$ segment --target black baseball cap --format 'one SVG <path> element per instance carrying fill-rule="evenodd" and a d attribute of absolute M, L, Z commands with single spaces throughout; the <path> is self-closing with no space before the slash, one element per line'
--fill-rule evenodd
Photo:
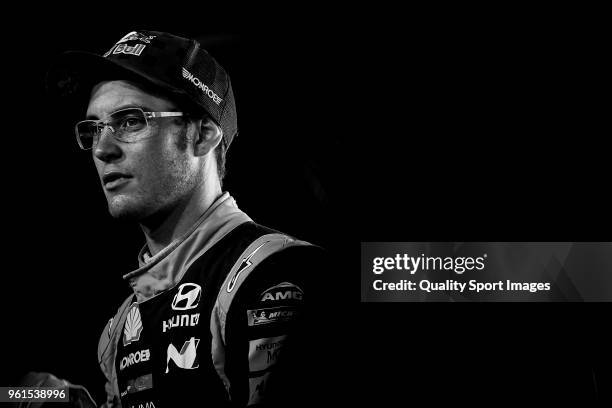
<path fill-rule="evenodd" d="M 197 40 L 185 38 L 164 32 L 141 30 L 130 32 L 124 36 L 102 55 L 80 51 L 69 51 L 62 54 L 54 61 L 47 73 L 46 80 L 47 91 L 54 97 L 65 98 L 75 101 L 86 101 L 94 85 L 103 80 L 118 79 L 135 80 L 151 84 L 163 91 L 170 97 L 189 104 L 196 109 L 202 109 L 223 129 L 223 141 L 226 149 L 238 132 L 235 102 L 229 75 L 223 68 L 200 44 Z"/>

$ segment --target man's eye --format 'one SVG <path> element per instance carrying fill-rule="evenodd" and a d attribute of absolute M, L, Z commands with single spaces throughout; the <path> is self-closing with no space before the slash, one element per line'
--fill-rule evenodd
<path fill-rule="evenodd" d="M 129 118 L 124 118 L 121 124 L 121 128 L 129 130 L 138 130 L 144 127 L 145 122 L 142 119 L 133 117 L 127 117 Z"/>

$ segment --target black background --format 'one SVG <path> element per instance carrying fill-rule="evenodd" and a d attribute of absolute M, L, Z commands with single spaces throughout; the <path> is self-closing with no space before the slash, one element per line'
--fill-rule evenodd
<path fill-rule="evenodd" d="M 240 132 L 228 154 L 226 187 L 235 197 L 240 207 L 258 222 L 328 247 L 337 257 L 332 273 L 319 279 L 329 290 L 329 308 L 322 318 L 320 371 L 312 373 L 312 388 L 336 391 L 320 399 L 380 406 L 404 405 L 425 397 L 432 405 L 439 401 L 497 404 L 510 400 L 556 402 L 573 399 L 585 405 L 610 396 L 609 304 L 359 304 L 359 241 L 610 240 L 608 224 L 609 156 L 603 133 L 598 25 L 579 15 L 493 13 L 484 18 L 476 10 L 434 10 L 428 13 L 390 10 L 331 11 L 326 9 L 260 10 L 239 20 L 230 13 L 186 6 L 147 14 L 143 9 L 66 12 L 58 8 L 11 16 L 20 27 L 5 34 L 4 67 L 4 186 L 5 244 L 2 384 L 11 384 L 26 371 L 47 371 L 86 386 L 98 401 L 103 398 L 103 378 L 97 366 L 96 349 L 99 333 L 129 290 L 120 277 L 134 267 L 143 239 L 138 227 L 115 222 L 109 215 L 89 156 L 78 149 L 72 133 L 73 117 L 44 96 L 43 76 L 53 56 L 70 49 L 105 51 L 125 33 L 141 27 L 200 38 L 231 75 L 237 102 Z"/>

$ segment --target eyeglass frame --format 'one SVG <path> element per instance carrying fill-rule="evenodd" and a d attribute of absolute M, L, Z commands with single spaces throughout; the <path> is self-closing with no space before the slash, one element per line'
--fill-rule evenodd
<path fill-rule="evenodd" d="M 182 112 L 176 112 L 146 111 L 139 107 L 129 107 L 120 109 L 109 114 L 109 117 L 119 112 L 131 110 L 138 110 L 143 113 L 143 117 L 145 118 L 146 128 L 149 128 L 149 124 L 148 119 L 171 117 L 182 117 L 186 115 Z M 91 148 L 85 148 L 81 142 L 80 134 L 78 128 L 82 123 L 94 123 L 99 130 L 99 136 L 107 127 L 111 129 L 111 133 L 114 135 L 116 130 L 108 123 L 110 122 L 101 119 L 99 120 L 87 119 L 77 122 L 75 125 L 75 135 L 79 146 L 83 151 L 92 150 L 94 147 L 93 143 Z M 117 138 L 113 136 L 118 141 L 125 142 Z M 100 125 L 102 125 L 101 130 Z"/>

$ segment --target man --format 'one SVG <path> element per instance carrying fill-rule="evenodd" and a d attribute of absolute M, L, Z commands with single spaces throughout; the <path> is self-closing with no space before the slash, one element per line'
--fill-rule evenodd
<path fill-rule="evenodd" d="M 50 92 L 64 99 L 84 101 L 87 116 L 74 126 L 79 147 L 90 151 L 112 216 L 138 222 L 147 240 L 138 257 L 139 268 L 123 276 L 134 290 L 103 329 L 98 348 L 99 363 L 107 380 L 107 406 L 148 407 L 207 405 L 212 406 L 294 405 L 286 401 L 299 387 L 298 373 L 304 370 L 303 339 L 308 287 L 307 274 L 320 267 L 321 249 L 253 222 L 222 187 L 226 153 L 238 131 L 235 104 L 229 75 L 196 41 L 156 31 L 133 31 L 124 36 L 102 56 L 83 52 L 66 52 L 54 65 L 46 79 Z"/>

